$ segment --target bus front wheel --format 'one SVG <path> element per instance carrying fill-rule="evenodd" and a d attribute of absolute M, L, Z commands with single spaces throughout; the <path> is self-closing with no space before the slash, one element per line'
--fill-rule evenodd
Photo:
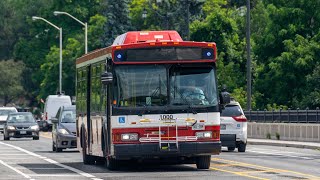
<path fill-rule="evenodd" d="M 106 167 L 110 170 L 116 170 L 120 167 L 119 166 L 118 164 L 119 164 L 118 160 L 115 159 L 110 157 L 106 157 L 106 162 L 105 163 Z"/>
<path fill-rule="evenodd" d="M 210 166 L 211 156 L 209 155 L 205 156 L 201 156 L 197 157 L 196 162 L 197 169 L 209 169 Z"/>

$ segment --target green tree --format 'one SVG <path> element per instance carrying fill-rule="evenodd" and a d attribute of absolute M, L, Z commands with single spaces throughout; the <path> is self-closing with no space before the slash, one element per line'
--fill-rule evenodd
<path fill-rule="evenodd" d="M 218 67 L 217 74 L 220 86 L 224 84 L 226 85 L 229 92 L 244 106 L 245 96 L 242 96 L 244 87 L 246 82 L 245 79 L 245 72 L 246 74 L 245 64 L 246 62 L 244 54 L 245 45 L 244 40 L 239 37 L 239 31 L 236 19 L 235 17 L 236 11 L 232 9 L 227 9 L 222 7 L 223 4 L 226 4 L 226 1 L 219 1 L 219 3 L 215 4 L 216 1 L 207 1 L 204 5 L 204 11 L 206 14 L 206 19 L 202 21 L 194 21 L 191 25 L 191 40 L 197 41 L 201 41 L 214 42 L 217 44 L 218 54 Z M 213 2 L 214 6 L 211 6 Z"/>
<path fill-rule="evenodd" d="M 257 5 L 261 11 L 255 11 L 253 17 L 254 22 L 257 22 L 253 36 L 255 44 L 253 49 L 257 60 L 257 71 L 256 82 L 254 85 L 256 91 L 263 95 L 257 101 L 258 107 L 264 107 L 268 104 L 285 105 L 293 108 L 297 107 L 302 108 L 319 105 L 314 100 L 318 98 L 317 88 L 310 87 L 307 83 L 311 83 L 316 80 L 313 78 L 316 73 L 317 61 L 319 58 L 319 40 L 318 36 L 320 27 L 319 21 L 320 15 L 317 10 L 320 6 L 320 1 L 290 1 L 282 0 L 278 1 L 268 0 Z"/>
<path fill-rule="evenodd" d="M 107 6 L 104 12 L 104 16 L 108 19 L 107 20 L 104 26 L 104 34 L 102 38 L 102 43 L 104 46 L 108 46 L 112 44 L 114 40 L 117 36 L 126 32 L 132 29 L 129 14 L 129 0 L 120 0 L 116 1 L 112 0 L 106 0 Z"/>
<path fill-rule="evenodd" d="M 5 106 L 9 103 L 14 102 L 12 101 L 16 100 L 24 95 L 24 90 L 22 84 L 22 74 L 24 70 L 25 66 L 24 65 L 21 61 L 17 62 L 16 62 L 12 60 L 9 60 L 5 61 L 0 61 L 0 75 L 1 73 L 0 80 L 1 87 L 0 90 L 0 96 L 4 101 L 4 106 Z"/>

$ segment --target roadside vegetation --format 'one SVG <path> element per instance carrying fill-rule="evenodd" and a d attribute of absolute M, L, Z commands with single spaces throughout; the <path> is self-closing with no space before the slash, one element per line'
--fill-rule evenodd
<path fill-rule="evenodd" d="M 75 59 L 84 54 L 84 30 L 80 24 L 67 16 L 54 16 L 52 11 L 66 11 L 84 22 L 88 22 L 88 43 L 90 51 L 110 45 L 116 36 L 127 31 L 136 30 L 155 30 L 168 29 L 177 30 L 183 38 L 198 41 L 216 42 L 218 49 L 218 73 L 219 86 L 226 84 L 230 93 L 240 102 L 242 106 L 246 108 L 246 44 L 245 38 L 246 0 L 194 0 L 188 5 L 186 1 L 174 0 L 164 0 L 160 5 L 151 0 L 76 0 L 30 0 L 26 1 L 16 0 L 0 0 L 0 67 L 9 62 L 18 64 L 11 66 L 12 70 L 5 68 L 6 73 L 0 75 L 1 88 L 0 93 L 1 99 L 16 101 L 22 96 L 31 101 L 24 106 L 39 106 L 40 98 L 45 99 L 47 95 L 56 93 L 58 87 L 59 61 L 59 35 L 57 30 L 40 21 L 33 22 L 31 16 L 43 17 L 63 29 L 63 89 L 67 95 L 75 96 Z M 252 78 L 252 109 L 264 109 L 268 107 L 297 108 L 306 108 L 313 109 L 320 106 L 320 22 L 320 1 L 296 0 L 251 0 L 251 12 Z M 186 9 L 190 5 L 190 22 L 188 25 Z M 3 80 L 16 77 L 16 83 L 8 83 Z M 147 12 L 147 18 L 142 18 L 143 12 Z M 158 14 L 165 15 L 169 13 L 166 19 Z M 5 90 L 13 89 L 9 94 Z"/>

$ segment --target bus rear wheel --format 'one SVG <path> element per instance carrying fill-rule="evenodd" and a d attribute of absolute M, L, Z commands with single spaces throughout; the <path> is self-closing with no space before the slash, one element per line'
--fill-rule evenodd
<path fill-rule="evenodd" d="M 210 166 L 211 156 L 209 155 L 205 156 L 201 156 L 197 157 L 196 162 L 197 169 L 209 169 Z"/>

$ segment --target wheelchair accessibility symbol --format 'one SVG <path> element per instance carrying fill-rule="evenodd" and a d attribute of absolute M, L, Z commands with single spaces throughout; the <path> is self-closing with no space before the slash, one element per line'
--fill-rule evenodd
<path fill-rule="evenodd" d="M 120 117 L 118 118 L 119 122 L 120 123 L 122 124 L 125 123 L 125 117 Z"/>

